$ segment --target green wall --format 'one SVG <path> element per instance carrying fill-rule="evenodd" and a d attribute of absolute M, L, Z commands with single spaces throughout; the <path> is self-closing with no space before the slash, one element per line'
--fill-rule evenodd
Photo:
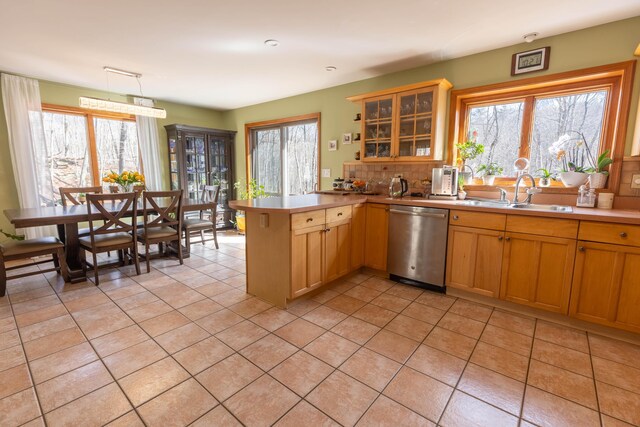
<path fill-rule="evenodd" d="M 360 149 L 359 145 L 343 146 L 340 142 L 338 151 L 328 152 L 327 141 L 333 139 L 341 140 L 341 135 L 346 132 L 360 132 L 359 126 L 351 120 L 359 110 L 359 106 L 346 101 L 347 96 L 445 77 L 458 89 L 507 81 L 517 79 L 510 76 L 511 57 L 515 53 L 551 45 L 550 66 L 547 71 L 527 74 L 517 78 L 526 78 L 635 59 L 633 53 L 640 40 L 640 16 L 625 20 L 551 37 L 539 39 L 529 44 L 524 43 L 382 76 L 296 96 L 229 111 L 224 113 L 225 128 L 237 129 L 236 152 L 236 177 L 245 177 L 245 142 L 244 127 L 245 123 L 281 118 L 315 112 L 321 112 L 321 168 L 331 168 L 332 178 L 322 178 L 322 189 L 329 189 L 332 179 L 342 174 L 342 162 L 354 160 L 354 153 Z M 626 148 L 626 154 L 630 154 L 640 83 L 640 66 L 636 72 Z"/>
<path fill-rule="evenodd" d="M 176 123 L 215 128 L 222 128 L 224 124 L 221 111 L 168 102 L 160 101 L 155 104 L 167 110 L 167 119 L 158 119 L 158 136 L 160 144 L 160 155 L 164 162 L 162 172 L 165 182 L 165 186 L 169 186 L 167 151 L 165 125 Z M 18 199 L 9 150 L 7 129 L 2 99 L 0 95 L 0 229 L 14 230 L 2 212 L 4 209 L 19 208 Z M 111 94 L 106 92 L 46 81 L 40 81 L 40 90 L 42 102 L 52 104 L 77 107 L 79 96 L 85 96 L 103 98 L 109 98 L 115 101 L 127 101 L 127 97 Z M 0 236 L 0 241 L 4 240 Z"/>

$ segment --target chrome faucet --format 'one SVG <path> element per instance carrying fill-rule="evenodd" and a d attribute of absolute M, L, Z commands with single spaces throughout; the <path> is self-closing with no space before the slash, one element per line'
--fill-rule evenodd
<path fill-rule="evenodd" d="M 531 203 L 531 199 L 533 194 L 537 194 L 542 191 L 536 187 L 535 180 L 533 176 L 527 173 L 523 173 L 525 174 L 520 175 L 516 181 L 515 186 L 515 190 L 514 197 L 512 203 L 513 205 L 521 204 L 525 204 L 527 205 Z M 524 202 L 520 202 L 518 198 L 519 188 L 521 182 L 524 177 L 528 177 L 530 179 L 532 186 L 527 189 L 527 197 Z"/>
<path fill-rule="evenodd" d="M 495 188 L 500 192 L 500 196 L 499 201 L 500 203 L 504 203 L 508 204 L 509 203 L 507 199 L 507 192 L 505 189 L 498 187 Z"/>

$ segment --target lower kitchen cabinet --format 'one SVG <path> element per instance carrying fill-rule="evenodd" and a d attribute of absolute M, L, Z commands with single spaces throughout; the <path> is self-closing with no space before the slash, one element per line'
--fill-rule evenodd
<path fill-rule="evenodd" d="M 468 227 L 450 226 L 449 230 L 446 275 L 446 285 L 454 288 L 458 288 L 483 295 L 498 298 L 500 293 L 500 282 L 502 263 L 503 243 L 504 231 L 480 229 Z"/>
<path fill-rule="evenodd" d="M 328 283 L 336 279 L 349 273 L 351 265 L 351 220 L 346 220 L 341 223 L 328 224 L 325 233 L 325 256 L 324 281 Z"/>
<path fill-rule="evenodd" d="M 304 294 L 322 285 L 323 281 L 325 234 L 325 226 L 321 225 L 299 230 L 295 230 L 291 232 L 291 293 L 290 298 L 295 298 Z"/>
<path fill-rule="evenodd" d="M 502 299 L 567 315 L 568 309 L 576 245 L 576 239 L 562 238 L 507 232 L 505 236 L 500 297 Z"/>
<path fill-rule="evenodd" d="M 384 204 L 380 204 L 366 203 L 366 210 L 365 244 L 364 259 L 365 266 L 378 270 L 386 270 L 387 266 L 388 221 L 389 215 L 389 206 Z"/>
<path fill-rule="evenodd" d="M 569 316 L 592 322 L 624 329 L 640 333 L 640 247 L 579 241 L 574 272 Z"/>
<path fill-rule="evenodd" d="M 351 271 L 356 270 L 364 265 L 364 253 L 366 218 L 366 205 L 362 203 L 362 204 L 353 205 L 351 225 Z"/>

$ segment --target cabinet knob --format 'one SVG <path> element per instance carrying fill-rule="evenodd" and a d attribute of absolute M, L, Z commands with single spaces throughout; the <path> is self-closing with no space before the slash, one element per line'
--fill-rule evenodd
<path fill-rule="evenodd" d="M 505 239 L 506 241 L 510 241 L 512 239 L 510 237 L 506 237 Z"/>
<path fill-rule="evenodd" d="M 458 220 L 459 218 L 459 216 L 458 215 L 454 215 L 453 218 L 453 220 Z"/>
<path fill-rule="evenodd" d="M 581 246 L 577 249 L 581 252 L 584 252 L 585 251 L 585 247 Z"/>
<path fill-rule="evenodd" d="M 619 235 L 621 238 L 625 238 L 627 237 L 627 233 L 625 232 L 620 232 Z"/>
<path fill-rule="evenodd" d="M 307 218 L 306 221 L 308 223 L 313 221 L 313 218 Z"/>
<path fill-rule="evenodd" d="M 332 229 L 328 228 L 323 231 L 327 232 L 330 232 L 331 230 Z"/>
<path fill-rule="evenodd" d="M 338 216 L 342 216 L 343 214 L 344 213 L 340 212 L 336 215 Z"/>
<path fill-rule="evenodd" d="M 503 240 L 503 236 L 498 236 L 498 240 L 501 241 Z"/>

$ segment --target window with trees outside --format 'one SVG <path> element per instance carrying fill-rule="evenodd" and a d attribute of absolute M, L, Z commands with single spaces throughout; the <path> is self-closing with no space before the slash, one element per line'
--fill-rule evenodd
<path fill-rule="evenodd" d="M 59 187 L 97 186 L 102 184 L 102 177 L 111 170 L 120 173 L 125 170 L 142 171 L 142 166 L 139 151 L 135 117 L 130 115 L 95 112 L 78 108 L 43 105 L 43 124 L 48 151 L 47 163 L 49 164 L 53 190 L 52 194 L 41 191 L 48 205 L 60 204 Z"/>
<path fill-rule="evenodd" d="M 450 145 L 450 162 L 455 159 L 454 144 L 474 138 L 484 146 L 484 152 L 474 159 L 467 160 L 465 164 L 477 172 L 480 166 L 495 163 L 502 168 L 504 177 L 513 179 L 516 175 L 515 161 L 523 157 L 529 160 L 529 172 L 535 176 L 542 168 L 552 173 L 561 171 L 564 165 L 553 144 L 563 137 L 583 141 L 587 148 L 580 151 L 584 165 L 589 165 L 588 152 L 594 160 L 604 151 L 609 150 L 614 160 L 611 170 L 612 177 L 621 165 L 615 160 L 621 160 L 624 154 L 624 128 L 626 127 L 631 86 L 628 78 L 633 74 L 633 64 L 622 63 L 554 75 L 456 91 L 452 92 L 452 122 L 450 128 L 454 135 Z M 609 181 L 610 187 L 617 184 L 617 177 Z"/>
<path fill-rule="evenodd" d="M 258 184 L 264 186 L 265 192 L 271 195 L 297 195 L 315 191 L 318 182 L 319 160 L 319 113 L 266 122 L 246 124 L 245 129 L 247 137 L 247 164 L 248 178 L 256 180 Z"/>

